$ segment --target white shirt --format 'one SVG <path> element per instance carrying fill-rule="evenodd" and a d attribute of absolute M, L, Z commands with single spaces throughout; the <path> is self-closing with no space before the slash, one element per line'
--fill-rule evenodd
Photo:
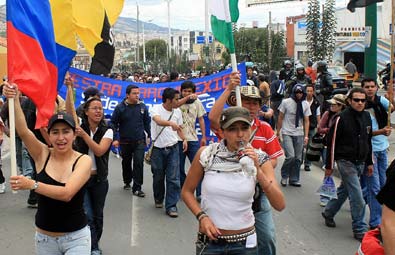
<path fill-rule="evenodd" d="M 95 156 L 92 150 L 89 148 L 88 154 L 92 160 L 92 166 L 91 170 L 93 171 L 97 170 L 96 162 L 95 160 Z M 113 139 L 113 130 L 108 128 L 102 139 L 106 138 Z M 95 132 L 90 131 L 90 136 L 93 140 L 93 137 L 97 129 L 98 128 L 96 128 Z"/>
<path fill-rule="evenodd" d="M 161 120 L 168 120 L 177 123 L 179 125 L 183 125 L 182 112 L 178 109 L 173 109 L 173 114 L 170 120 L 169 119 L 172 113 L 172 112 L 165 109 L 162 104 L 158 105 L 154 105 L 151 110 L 151 115 L 152 119 L 151 123 L 151 137 L 155 142 L 154 146 L 160 148 L 168 147 L 173 145 L 178 142 L 178 138 L 177 131 L 175 131 L 169 126 L 159 126 L 153 119 L 156 116 L 160 116 Z M 163 127 L 164 129 L 161 134 L 157 137 L 160 132 Z"/>

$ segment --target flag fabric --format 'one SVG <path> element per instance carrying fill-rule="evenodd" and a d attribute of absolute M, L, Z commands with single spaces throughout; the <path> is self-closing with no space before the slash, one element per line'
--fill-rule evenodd
<path fill-rule="evenodd" d="M 93 0 L 87 1 L 65 0 L 43 0 L 38 2 L 29 0 L 6 0 L 7 16 L 8 72 L 9 81 L 18 84 L 21 91 L 33 101 L 37 108 L 37 116 L 36 129 L 45 126 L 54 111 L 54 104 L 58 90 L 63 83 L 64 77 L 77 50 L 77 36 L 80 38 L 88 52 L 93 56 L 96 45 L 105 39 L 109 41 L 108 37 L 103 37 L 103 31 L 110 33 L 110 26 L 114 24 L 123 7 L 124 0 Z M 111 66 L 114 57 L 112 53 L 112 57 Z"/>
<path fill-rule="evenodd" d="M 42 0 L 39 4 L 35 1 L 27 0 L 7 0 L 6 4 L 7 22 L 7 48 L 8 52 L 7 57 L 8 77 L 9 81 L 18 84 L 19 89 L 33 101 L 37 108 L 37 118 L 36 127 L 42 127 L 46 125 L 48 120 L 53 113 L 57 92 L 58 73 L 57 58 L 57 52 L 50 5 L 49 0 Z"/>
<path fill-rule="evenodd" d="M 212 31 L 216 39 L 224 45 L 228 49 L 230 53 L 235 53 L 235 49 L 232 28 L 232 22 L 237 22 L 239 15 L 238 4 L 238 0 L 209 0 L 209 9 L 211 16 L 211 25 Z"/>
<path fill-rule="evenodd" d="M 350 1 L 347 6 L 347 9 L 351 11 L 349 12 L 355 12 L 355 8 L 360 8 L 368 6 L 375 3 L 382 2 L 384 1 L 382 0 L 350 0 Z"/>

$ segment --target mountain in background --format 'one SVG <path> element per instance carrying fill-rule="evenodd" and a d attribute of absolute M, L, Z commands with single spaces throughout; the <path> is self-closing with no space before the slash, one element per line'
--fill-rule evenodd
<path fill-rule="evenodd" d="M 137 20 L 133 18 L 119 17 L 114 27 L 114 32 L 117 33 L 136 33 L 137 31 Z M 159 26 L 153 23 L 149 23 L 140 21 L 140 32 L 142 32 L 142 27 L 144 22 L 144 28 L 145 32 L 150 33 L 168 33 L 168 28 Z M 6 6 L 1 4 L 0 9 L 0 22 L 5 23 L 6 21 Z M 172 29 L 172 31 L 181 31 L 178 29 Z"/>

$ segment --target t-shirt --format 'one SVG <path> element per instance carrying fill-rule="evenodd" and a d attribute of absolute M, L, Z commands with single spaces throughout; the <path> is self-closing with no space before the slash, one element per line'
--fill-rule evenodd
<path fill-rule="evenodd" d="M 267 153 L 271 160 L 283 155 L 283 152 L 280 144 L 276 136 L 271 127 L 268 123 L 265 122 L 255 118 L 252 125 L 252 130 L 258 129 L 251 143 L 252 146 L 257 149 L 261 149 L 263 151 Z"/>
<path fill-rule="evenodd" d="M 92 160 L 92 171 L 97 170 L 96 162 L 95 159 L 94 152 L 89 148 L 88 154 Z M 102 139 L 107 138 L 113 140 L 113 130 L 111 129 L 107 129 Z M 91 131 L 90 134 L 90 136 L 93 140 L 93 137 L 96 131 L 94 132 Z"/>
<path fill-rule="evenodd" d="M 384 135 L 375 135 L 377 136 L 372 136 L 372 151 L 375 152 L 386 150 L 389 146 L 389 144 L 388 137 Z M 376 131 L 380 129 L 379 128 L 377 120 L 375 116 L 374 108 L 370 108 L 365 110 L 370 113 L 370 115 L 372 122 L 372 131 Z M 380 102 L 385 109 L 388 110 L 389 104 L 389 100 L 382 96 L 380 98 Z"/>
<path fill-rule="evenodd" d="M 168 147 L 173 145 L 178 142 L 178 138 L 177 131 L 175 131 L 169 126 L 164 127 L 157 124 L 153 119 L 156 116 L 160 116 L 161 120 L 166 120 L 173 121 L 179 125 L 183 124 L 182 114 L 180 109 L 173 109 L 173 114 L 170 120 L 169 119 L 172 113 L 172 112 L 165 109 L 162 104 L 158 105 L 154 105 L 151 110 L 151 115 L 152 119 L 151 124 L 151 135 L 153 140 L 156 140 L 154 146 L 160 148 Z M 164 128 L 162 132 L 158 138 L 158 135 L 162 128 Z"/>
<path fill-rule="evenodd" d="M 202 117 L 206 114 L 206 112 L 200 100 L 198 99 L 191 104 L 184 104 L 178 108 L 182 111 L 182 113 L 183 125 L 182 130 L 185 137 L 187 141 L 198 141 L 198 137 L 197 136 L 195 127 L 196 119 Z"/>
<path fill-rule="evenodd" d="M 284 117 L 281 130 L 282 134 L 293 136 L 304 136 L 303 119 L 303 117 L 299 118 L 299 123 L 298 127 L 295 127 L 296 111 L 297 107 L 297 103 L 291 98 L 288 98 L 283 100 L 278 109 L 284 114 Z M 302 100 L 303 115 L 306 116 L 310 116 L 311 112 L 310 107 L 306 100 L 304 100 L 303 102 Z"/>

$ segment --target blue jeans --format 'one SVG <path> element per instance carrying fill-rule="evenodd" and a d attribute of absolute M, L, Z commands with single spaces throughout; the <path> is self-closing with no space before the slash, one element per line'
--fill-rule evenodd
<path fill-rule="evenodd" d="M 370 216 L 369 224 L 372 228 L 381 224 L 381 220 L 382 208 L 379 202 L 377 201 L 376 196 L 384 185 L 386 181 L 386 172 L 388 164 L 387 150 L 382 150 L 384 151 L 373 152 L 374 162 L 374 170 L 372 176 L 365 176 L 366 180 L 367 202 L 370 209 Z"/>
<path fill-rule="evenodd" d="M 188 148 L 186 152 L 183 152 L 183 144 L 182 142 L 178 142 L 179 146 L 180 170 L 180 184 L 181 188 L 182 188 L 186 178 L 185 169 L 185 161 L 187 156 L 191 164 L 196 154 L 200 147 L 199 141 L 188 141 Z M 196 196 L 200 196 L 201 194 L 201 182 L 199 182 L 199 184 L 196 189 Z"/>
<path fill-rule="evenodd" d="M 197 241 L 196 244 L 196 255 L 257 255 L 257 248 L 256 246 L 252 248 L 246 248 L 246 242 L 240 242 L 221 244 L 209 243 L 205 244 L 201 241 Z"/>
<path fill-rule="evenodd" d="M 261 193 L 261 207 L 260 211 L 254 214 L 255 218 L 255 226 L 257 235 L 258 247 L 258 254 L 271 255 L 276 255 L 276 238 L 275 227 L 272 215 L 272 211 L 271 206 L 267 197 L 265 193 Z"/>
<path fill-rule="evenodd" d="M 140 191 L 143 183 L 143 175 L 144 157 L 145 141 L 141 140 L 141 141 L 124 144 L 121 143 L 122 168 L 123 180 L 125 184 L 129 184 L 133 181 L 132 192 Z M 133 162 L 133 169 L 132 166 L 132 160 Z"/>
<path fill-rule="evenodd" d="M 281 169 L 281 176 L 286 179 L 289 178 L 289 183 L 299 182 L 300 176 L 300 168 L 302 160 L 304 136 L 295 136 L 283 135 L 283 139 L 282 144 L 286 157 Z"/>
<path fill-rule="evenodd" d="M 88 225 L 80 230 L 68 233 L 62 236 L 56 237 L 49 236 L 38 232 L 36 232 L 35 237 L 36 254 L 41 255 L 91 255 L 91 242 L 90 231 Z"/>
<path fill-rule="evenodd" d="M 103 230 L 103 213 L 105 202 L 106 196 L 108 192 L 109 186 L 108 180 L 100 181 L 95 174 L 87 181 L 86 187 L 86 191 L 84 199 L 84 207 L 87 217 L 91 233 L 91 247 L 93 251 L 99 249 L 99 242 L 101 238 Z"/>
<path fill-rule="evenodd" d="M 341 159 L 336 161 L 341 178 L 341 183 L 337 190 L 337 194 L 338 198 L 330 200 L 325 208 L 324 213 L 328 218 L 333 218 L 340 209 L 347 198 L 349 198 L 350 204 L 351 213 L 352 221 L 352 229 L 354 233 L 362 233 L 366 232 L 368 227 L 365 221 L 365 202 L 363 198 L 362 192 L 359 179 L 360 176 L 363 172 L 365 165 L 364 163 L 355 163 L 345 160 Z"/>
<path fill-rule="evenodd" d="M 29 153 L 28 152 L 26 147 L 22 141 L 18 136 L 15 137 L 16 145 L 16 153 L 17 165 L 22 174 L 25 176 L 33 177 L 33 167 L 31 162 Z"/>
<path fill-rule="evenodd" d="M 176 207 L 176 205 L 180 197 L 180 193 L 179 164 L 179 157 L 178 146 L 177 142 L 174 146 L 166 148 L 161 148 L 153 147 L 151 158 L 151 169 L 153 176 L 153 188 L 154 198 L 156 202 L 163 202 L 165 197 L 165 207 L 167 212 L 172 208 Z M 165 184 L 165 177 L 166 179 L 166 187 Z"/>

